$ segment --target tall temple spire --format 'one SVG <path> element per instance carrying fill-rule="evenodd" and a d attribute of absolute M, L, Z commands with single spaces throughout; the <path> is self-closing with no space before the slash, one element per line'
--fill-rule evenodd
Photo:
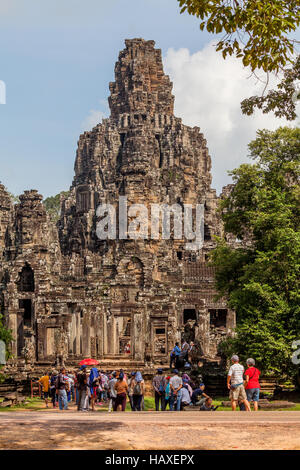
<path fill-rule="evenodd" d="M 164 74 L 162 61 L 161 50 L 155 48 L 155 42 L 142 39 L 125 40 L 126 48 L 120 52 L 118 61 L 115 66 L 115 82 L 110 83 L 110 92 L 109 103 L 111 111 L 111 118 L 117 118 L 120 114 L 127 113 L 144 113 L 150 115 L 158 114 L 173 115 L 174 107 L 174 97 L 172 94 L 172 83 L 167 75 Z"/>

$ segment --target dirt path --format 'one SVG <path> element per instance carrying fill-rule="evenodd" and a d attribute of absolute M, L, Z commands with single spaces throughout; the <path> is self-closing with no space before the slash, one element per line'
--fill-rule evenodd
<path fill-rule="evenodd" d="M 74 449 L 137 450 L 148 449 L 153 450 L 174 449 L 265 449 L 300 450 L 300 412 L 260 412 L 256 413 L 228 412 L 204 413 L 194 412 L 169 412 L 113 413 L 99 412 L 79 413 L 72 411 L 60 411 L 49 412 L 4 412 L 0 414 L 0 449 Z"/>

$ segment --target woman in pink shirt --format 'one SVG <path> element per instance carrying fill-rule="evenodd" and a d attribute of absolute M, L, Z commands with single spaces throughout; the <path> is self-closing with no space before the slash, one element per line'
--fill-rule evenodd
<path fill-rule="evenodd" d="M 249 403 L 253 400 L 254 406 L 254 411 L 258 411 L 258 405 L 260 390 L 260 386 L 259 381 L 260 371 L 255 367 L 255 359 L 249 358 L 246 362 L 248 367 L 245 373 L 245 390 L 247 395 L 247 399 Z"/>

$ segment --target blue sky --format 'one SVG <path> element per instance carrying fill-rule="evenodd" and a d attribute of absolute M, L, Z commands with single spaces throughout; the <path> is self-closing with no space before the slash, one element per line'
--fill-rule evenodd
<path fill-rule="evenodd" d="M 0 79 L 7 84 L 7 104 L 0 106 L 0 180 L 12 193 L 19 194 L 26 189 L 36 188 L 46 197 L 68 189 L 72 181 L 76 148 L 78 137 L 98 113 L 108 115 L 107 98 L 109 93 L 108 83 L 114 79 L 114 67 L 119 51 L 124 48 L 124 38 L 142 37 L 155 40 L 157 47 L 161 48 L 165 59 L 165 67 L 174 82 L 174 91 L 178 90 L 178 114 L 187 119 L 187 124 L 198 125 L 206 130 L 205 117 L 207 113 L 201 104 L 205 97 L 201 95 L 201 89 L 194 82 L 195 96 L 192 100 L 200 103 L 192 112 L 185 97 L 185 83 L 191 82 L 196 71 L 200 80 L 204 78 L 205 60 L 214 66 L 215 52 L 207 52 L 208 45 L 214 38 L 200 31 L 198 20 L 185 14 L 180 16 L 177 0 L 112 0 L 108 1 L 94 0 L 5 0 L 6 6 L 0 5 Z M 217 154 L 213 168 L 216 185 L 219 190 L 223 182 L 224 168 L 233 168 L 229 163 L 240 162 L 238 157 L 227 163 L 227 157 L 218 153 L 223 146 L 221 136 L 217 135 L 218 144 L 208 141 L 208 145 Z M 219 115 L 218 102 L 213 102 L 213 113 L 208 120 L 207 129 L 210 139 L 214 140 L 213 124 L 215 117 Z M 229 112 L 231 129 L 237 127 L 240 114 Z M 189 64 L 190 78 L 182 75 L 181 61 Z M 230 81 L 230 70 L 227 66 L 227 73 Z M 244 142 L 237 152 L 242 152 Z M 229 181 L 224 174 L 224 184 Z M 228 141 L 235 136 L 223 138 Z M 224 109 L 228 108 L 225 98 Z M 217 69 L 212 76 L 219 74 Z M 228 96 L 229 103 L 233 100 Z"/>

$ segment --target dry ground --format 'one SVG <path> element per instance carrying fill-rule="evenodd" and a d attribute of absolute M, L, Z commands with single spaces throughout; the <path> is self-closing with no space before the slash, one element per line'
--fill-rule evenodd
<path fill-rule="evenodd" d="M 194 411 L 180 412 L 164 412 L 114 413 L 98 412 L 78 413 L 74 411 L 62 411 L 50 410 L 46 412 L 32 412 L 28 411 L 12 412 L 4 412 L 0 414 L 0 449 L 28 450 L 33 449 L 60 449 L 138 450 L 147 449 L 151 450 L 174 449 L 205 449 L 209 450 L 222 449 L 259 449 L 300 450 L 300 412 L 271 411 L 254 413 L 236 412 L 198 412 Z"/>

